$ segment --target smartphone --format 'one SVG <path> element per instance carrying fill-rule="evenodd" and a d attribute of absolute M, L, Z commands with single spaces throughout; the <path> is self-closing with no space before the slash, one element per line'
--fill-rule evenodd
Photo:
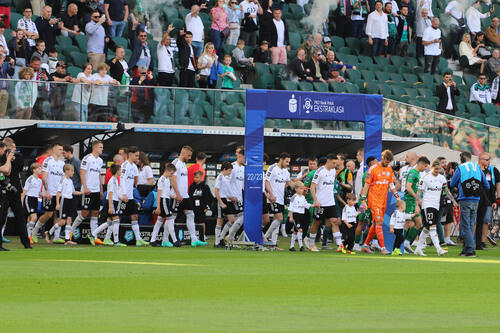
<path fill-rule="evenodd" d="M 234 5 L 235 9 L 239 9 L 240 7 L 240 5 L 235 5 L 235 7 Z"/>

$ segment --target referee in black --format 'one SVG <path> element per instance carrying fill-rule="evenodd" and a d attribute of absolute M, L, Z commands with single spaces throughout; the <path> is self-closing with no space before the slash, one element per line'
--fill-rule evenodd
<path fill-rule="evenodd" d="M 3 172 L 4 179 L 0 181 L 0 231 L 7 219 L 8 208 L 10 207 L 14 215 L 14 222 L 22 244 L 27 249 L 31 249 L 30 241 L 27 234 L 26 221 L 26 214 L 22 205 L 21 198 L 22 189 L 20 175 L 24 166 L 24 160 L 21 154 L 15 153 L 16 149 L 16 145 L 12 139 L 6 137 L 0 144 L 0 170 L 5 166 L 7 172 Z M 0 251 L 9 251 L 2 247 L 2 242 L 0 236 Z"/>

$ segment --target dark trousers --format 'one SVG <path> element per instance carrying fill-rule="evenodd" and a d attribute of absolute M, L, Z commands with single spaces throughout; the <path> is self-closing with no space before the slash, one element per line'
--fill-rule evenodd
<path fill-rule="evenodd" d="M 344 38 L 351 36 L 351 33 L 352 21 L 350 17 L 340 15 L 335 18 L 336 25 L 336 29 L 334 34 L 337 36 Z"/>
<path fill-rule="evenodd" d="M 365 21 L 363 20 L 353 20 L 352 23 L 352 37 L 359 38 L 361 38 L 363 34 L 363 29 Z"/>
<path fill-rule="evenodd" d="M 416 57 L 419 58 L 424 56 L 424 46 L 422 44 L 422 37 L 416 37 Z"/>
<path fill-rule="evenodd" d="M 445 58 L 449 58 L 453 57 L 455 59 L 459 59 L 459 54 L 456 54 L 456 53 L 453 47 L 455 45 L 459 45 L 465 32 L 465 27 L 460 27 L 456 25 L 451 25 L 450 28 L 450 45 L 444 45 L 443 49 L 445 50 Z"/>
<path fill-rule="evenodd" d="M 385 53 L 385 41 L 384 39 L 374 38 L 371 40 L 373 41 L 372 50 L 372 56 L 375 57 Z"/>
<path fill-rule="evenodd" d="M 483 198 L 479 203 L 478 207 L 476 224 L 475 235 L 475 242 L 476 248 L 480 245 L 482 241 L 481 241 L 483 230 L 484 221 L 488 205 Z"/>
<path fill-rule="evenodd" d="M 251 32 L 249 32 L 242 30 L 241 29 L 239 38 L 243 39 L 245 41 L 245 45 L 248 46 L 255 46 L 257 42 L 257 31 Z"/>
<path fill-rule="evenodd" d="M 30 242 L 27 234 L 25 210 L 22 206 L 20 195 L 21 194 L 9 193 L 5 195 L 2 194 L 0 198 L 0 231 L 6 221 L 7 217 L 8 209 L 10 207 L 14 215 L 14 221 L 16 229 L 21 241 L 25 248 L 30 247 Z M 0 236 L 0 247 L 2 247 L 2 241 Z"/>
<path fill-rule="evenodd" d="M 424 73 L 428 73 L 430 70 L 431 74 L 436 74 L 437 69 L 440 61 L 440 56 L 437 56 L 425 55 L 425 64 Z"/>
<path fill-rule="evenodd" d="M 174 79 L 175 76 L 174 73 L 170 73 L 160 72 L 158 74 L 158 82 L 159 86 L 172 86 Z"/>
<path fill-rule="evenodd" d="M 195 84 L 196 72 L 191 70 L 185 69 L 184 70 L 180 70 L 180 84 L 178 84 L 182 87 L 191 87 L 191 88 L 195 87 Z"/>
<path fill-rule="evenodd" d="M 406 40 L 405 42 L 399 42 L 396 46 L 395 54 L 402 57 L 406 57 L 407 51 L 408 50 L 409 44 Z"/>
<path fill-rule="evenodd" d="M 393 250 L 396 249 L 400 248 L 402 243 L 403 243 L 404 239 L 403 233 L 404 229 L 394 229 L 394 233 L 396 237 L 395 240 Z"/>
<path fill-rule="evenodd" d="M 346 249 L 352 251 L 353 249 L 355 237 L 355 232 L 357 225 L 357 223 L 351 223 L 352 227 L 348 228 L 344 223 L 342 224 L 344 227 L 344 231 L 342 232 L 344 239 L 344 245 Z"/>

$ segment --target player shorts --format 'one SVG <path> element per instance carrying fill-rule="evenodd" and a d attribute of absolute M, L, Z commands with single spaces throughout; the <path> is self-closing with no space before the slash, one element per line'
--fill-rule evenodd
<path fill-rule="evenodd" d="M 193 206 L 191 201 L 189 198 L 185 198 L 181 201 L 173 200 L 172 205 L 171 213 L 176 213 L 184 211 L 191 211 L 193 210 Z"/>
<path fill-rule="evenodd" d="M 276 203 L 269 203 L 269 213 L 276 214 L 281 213 L 281 215 L 284 211 L 284 205 L 282 205 L 278 203 L 274 202 Z"/>
<path fill-rule="evenodd" d="M 414 199 L 406 199 L 405 201 L 406 205 L 406 209 L 405 212 L 409 214 L 414 214 L 415 212 L 416 203 Z M 420 216 L 422 215 L 418 214 L 415 217 L 415 218 Z"/>
<path fill-rule="evenodd" d="M 82 195 L 81 204 L 82 204 L 81 209 L 87 211 L 99 211 L 101 206 L 101 200 L 100 193 L 98 192 L 94 192 L 87 195 Z"/>
<path fill-rule="evenodd" d="M 138 206 L 137 202 L 133 199 L 129 199 L 125 204 L 125 208 L 120 211 L 122 211 L 122 215 L 126 216 L 137 215 L 138 213 Z"/>
<path fill-rule="evenodd" d="M 333 218 L 337 218 L 338 216 L 336 205 L 331 205 L 333 206 L 315 207 L 314 210 L 313 215 L 316 220 L 328 219 Z"/>
<path fill-rule="evenodd" d="M 169 205 L 170 203 L 168 198 L 160 198 L 160 217 L 164 218 L 172 215 L 170 209 L 169 210 L 170 205 Z"/>
<path fill-rule="evenodd" d="M 226 202 L 227 207 L 226 211 L 228 215 L 236 215 L 243 212 L 243 203 L 239 202 L 233 202 L 229 200 Z"/>
<path fill-rule="evenodd" d="M 120 201 L 113 201 L 113 212 L 112 214 L 108 214 L 108 217 L 114 217 L 122 215 L 124 210 L 126 209 L 126 205 L 127 203 Z"/>
<path fill-rule="evenodd" d="M 437 225 L 437 224 L 439 217 L 439 212 L 437 209 L 433 208 L 426 208 L 422 210 L 423 212 L 423 224 L 425 227 L 429 227 L 433 225 Z"/>
<path fill-rule="evenodd" d="M 299 213 L 295 213 L 294 211 L 293 216 L 294 221 L 293 225 L 293 229 L 292 227 L 293 232 L 298 232 L 299 229 L 302 229 L 304 233 L 308 230 L 309 224 L 308 213 L 301 214 Z"/>
<path fill-rule="evenodd" d="M 76 213 L 76 203 L 74 199 L 65 198 L 61 198 L 60 201 L 60 205 L 58 213 L 58 218 L 62 219 L 66 219 L 69 217 L 73 217 Z"/>
<path fill-rule="evenodd" d="M 265 214 L 269 214 L 269 205 L 267 201 L 267 198 L 263 192 L 262 199 L 262 212 L 263 216 Z"/>
<path fill-rule="evenodd" d="M 370 207 L 372 218 L 374 222 L 379 222 L 379 223 L 384 221 L 385 209 L 387 208 L 383 207 L 384 208 L 378 207 Z"/>
<path fill-rule="evenodd" d="M 39 198 L 35 197 L 26 196 L 24 200 L 24 207 L 28 215 L 37 213 L 38 203 L 38 199 Z"/>
<path fill-rule="evenodd" d="M 42 203 L 42 207 L 45 212 L 54 212 L 56 207 L 56 196 L 52 196 L 52 198 L 51 199 L 43 198 Z"/>

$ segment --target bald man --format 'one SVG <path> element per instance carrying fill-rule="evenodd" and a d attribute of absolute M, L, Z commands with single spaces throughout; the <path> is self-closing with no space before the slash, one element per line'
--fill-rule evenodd
<path fill-rule="evenodd" d="M 406 189 L 406 182 L 408 174 L 416 165 L 417 164 L 418 156 L 415 152 L 411 151 L 408 151 L 405 158 L 405 163 L 406 165 L 401 168 L 399 178 L 399 182 L 397 186 L 398 192 L 404 192 Z"/>
<path fill-rule="evenodd" d="M 67 10 L 65 13 L 61 13 L 60 18 L 63 23 L 61 30 L 61 35 L 68 37 L 73 37 L 76 35 L 80 34 L 80 30 L 78 26 L 79 21 L 77 16 L 78 12 L 78 6 L 74 3 L 70 3 L 67 8 Z"/>

